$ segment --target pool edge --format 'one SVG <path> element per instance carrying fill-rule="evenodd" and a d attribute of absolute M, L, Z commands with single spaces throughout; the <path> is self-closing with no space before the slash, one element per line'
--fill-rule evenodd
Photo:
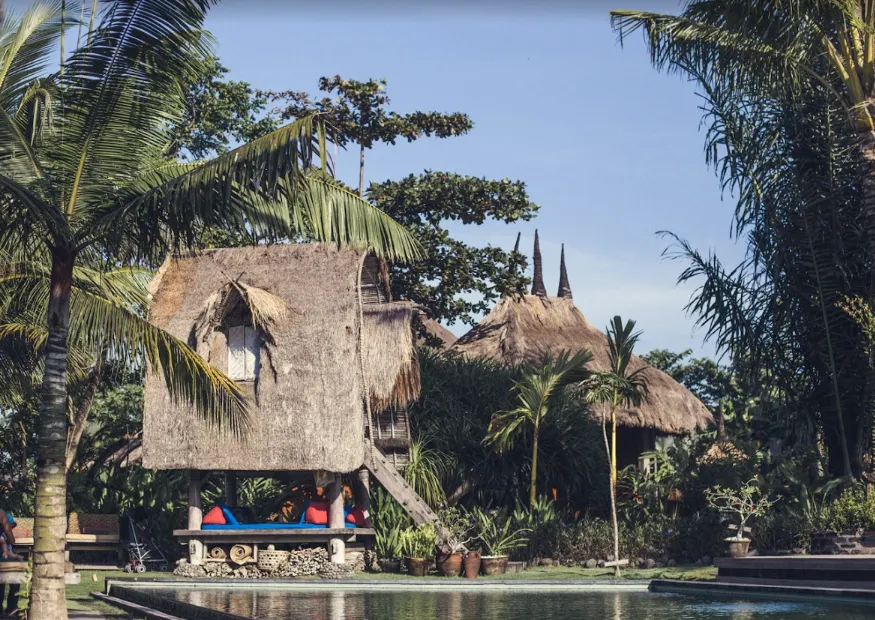
<path fill-rule="evenodd" d="M 710 594 L 724 595 L 731 594 L 735 595 L 742 594 L 758 598 L 773 599 L 777 597 L 790 600 L 828 599 L 832 602 L 847 602 L 875 605 L 875 590 L 869 590 L 845 588 L 829 588 L 799 585 L 778 585 L 731 583 L 712 581 L 691 581 L 656 579 L 650 582 L 649 591 L 657 593 L 667 593 L 705 595 Z"/>

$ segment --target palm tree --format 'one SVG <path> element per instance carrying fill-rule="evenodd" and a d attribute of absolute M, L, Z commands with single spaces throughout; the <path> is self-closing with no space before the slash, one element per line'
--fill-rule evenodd
<path fill-rule="evenodd" d="M 414 238 L 390 219 L 328 176 L 326 136 L 317 119 L 304 118 L 212 160 L 185 164 L 163 160 L 171 123 L 183 111 L 183 85 L 200 73 L 211 53 L 209 36 L 203 29 L 204 18 L 213 1 L 119 0 L 106 3 L 101 19 L 83 46 L 64 59 L 58 74 L 45 77 L 50 52 L 68 19 L 63 2 L 38 3 L 18 21 L 7 14 L 0 36 L 0 249 L 14 259 L 41 257 L 50 265 L 40 419 L 31 615 L 36 620 L 66 618 L 64 594 L 65 472 L 68 347 L 72 291 L 78 260 L 104 261 L 111 266 L 157 262 L 166 252 L 197 247 L 202 232 L 213 225 L 248 231 L 270 241 L 297 236 L 335 243 L 368 245 L 387 259 L 411 259 L 420 253 Z M 192 382 L 194 370 L 144 335 L 144 347 L 151 364 L 161 367 L 173 391 L 191 402 L 218 426 L 240 434 L 245 428 L 246 401 L 238 386 L 212 368 Z"/>
<path fill-rule="evenodd" d="M 659 69 L 688 75 L 701 82 L 712 104 L 729 103 L 746 112 L 735 115 L 752 117 L 752 107 L 763 116 L 752 120 L 735 135 L 708 145 L 709 158 L 719 160 L 719 151 L 735 151 L 723 160 L 722 178 L 734 189 L 739 189 L 738 229 L 762 216 L 762 208 L 752 208 L 754 202 L 769 202 L 771 187 L 791 178 L 786 168 L 802 170 L 798 193 L 805 194 L 807 213 L 802 215 L 806 238 L 815 240 L 802 250 L 810 255 L 808 272 L 816 277 L 820 300 L 835 297 L 822 277 L 835 259 L 822 260 L 815 256 L 817 230 L 811 222 L 819 216 L 815 212 L 848 190 L 823 183 L 822 177 L 833 176 L 838 168 L 832 158 L 819 161 L 820 173 L 811 182 L 815 162 L 784 154 L 783 160 L 760 156 L 788 147 L 786 117 L 795 116 L 803 126 L 813 114 L 811 102 L 820 100 L 818 124 L 791 146 L 822 143 L 821 135 L 851 134 L 855 168 L 870 262 L 875 253 L 875 0 L 800 0 L 764 3 L 753 0 L 692 0 L 679 16 L 627 10 L 612 11 L 612 22 L 621 39 L 639 29 L 644 30 L 653 64 Z M 827 358 L 827 373 L 832 403 L 824 403 L 826 409 L 834 409 L 837 432 L 827 432 L 842 473 L 849 477 L 860 471 L 862 456 L 854 445 L 862 434 L 854 427 L 866 417 L 855 411 L 843 411 L 847 391 L 840 386 L 842 369 L 853 368 L 853 363 L 842 363 L 837 354 L 835 304 L 830 300 L 813 320 L 824 325 L 825 342 L 818 342 L 815 356 Z M 776 116 L 783 123 L 781 140 L 776 140 L 768 124 Z M 740 138 L 762 148 L 738 155 Z M 755 265 L 753 271 L 766 274 L 773 269 Z M 838 148 L 831 153 L 839 160 L 847 158 Z M 829 118 L 832 106 L 838 110 L 836 122 Z M 751 254 L 757 264 L 760 248 Z M 848 216 L 833 214 L 836 222 Z M 840 276 L 854 271 L 843 267 Z M 872 290 L 869 284 L 867 295 L 871 300 Z M 835 254 L 845 253 L 836 245 Z"/>
<path fill-rule="evenodd" d="M 519 406 L 511 410 L 493 414 L 484 442 L 495 446 L 500 452 L 512 448 L 519 433 L 525 426 L 531 425 L 533 434 L 529 502 L 530 510 L 534 507 L 536 500 L 536 486 L 538 462 L 539 437 L 542 426 L 550 413 L 556 396 L 562 389 L 570 385 L 584 381 L 590 375 L 585 365 L 592 360 L 592 355 L 589 351 L 583 350 L 571 355 L 568 351 L 564 351 L 554 358 L 550 354 L 546 355 L 535 369 L 525 373 L 522 379 L 515 384 L 514 389 L 518 396 Z"/>
<path fill-rule="evenodd" d="M 614 547 L 615 575 L 620 576 L 619 559 L 619 537 L 616 506 L 617 496 L 617 408 L 624 405 L 637 406 L 647 395 L 647 384 L 643 373 L 645 366 L 633 371 L 630 367 L 635 346 L 640 336 L 640 332 L 634 332 L 636 321 L 629 320 L 624 324 L 620 316 L 614 316 L 607 330 L 610 367 L 608 371 L 596 373 L 587 381 L 587 398 L 590 402 L 603 404 L 602 422 L 604 442 L 610 470 L 610 489 L 612 520 L 614 535 Z M 607 429 L 607 420 L 609 416 L 611 423 L 611 438 L 609 443 Z"/>

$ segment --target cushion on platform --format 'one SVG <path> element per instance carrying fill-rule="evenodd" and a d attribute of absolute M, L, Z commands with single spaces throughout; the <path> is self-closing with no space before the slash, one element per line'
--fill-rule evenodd
<path fill-rule="evenodd" d="M 328 525 L 328 504 L 325 502 L 310 502 L 310 503 L 305 512 L 305 523 L 317 525 Z"/>
<path fill-rule="evenodd" d="M 223 525 L 228 523 L 221 507 L 216 506 L 209 511 L 204 515 L 202 523 L 205 525 Z"/>
<path fill-rule="evenodd" d="M 347 524 L 353 524 L 358 527 L 365 527 L 366 523 L 365 520 L 364 509 L 360 506 L 354 506 L 349 512 L 346 517 Z"/>

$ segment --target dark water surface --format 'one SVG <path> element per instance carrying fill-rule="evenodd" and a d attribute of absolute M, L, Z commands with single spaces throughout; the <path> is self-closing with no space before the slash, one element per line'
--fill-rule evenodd
<path fill-rule="evenodd" d="M 696 596 L 629 592 L 567 591 L 456 591 L 442 590 L 403 591 L 367 590 L 302 591 L 296 590 L 251 590 L 170 589 L 152 591 L 167 597 L 245 617 L 269 620 L 304 619 L 311 620 L 622 620 L 875 620 L 875 606 L 847 604 L 841 605 L 813 602 L 784 602 L 755 599 L 721 598 L 708 599 Z"/>

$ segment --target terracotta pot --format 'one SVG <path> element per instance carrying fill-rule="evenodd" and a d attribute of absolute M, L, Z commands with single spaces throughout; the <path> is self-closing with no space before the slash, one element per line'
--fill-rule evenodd
<path fill-rule="evenodd" d="M 457 577 L 460 575 L 462 568 L 462 555 L 458 552 L 447 555 L 443 555 L 439 558 L 438 565 L 439 570 L 444 576 L 451 577 Z"/>
<path fill-rule="evenodd" d="M 481 567 L 484 575 L 498 575 L 506 573 L 508 564 L 508 556 L 505 555 L 501 556 L 484 556 L 481 558 L 482 562 Z"/>
<path fill-rule="evenodd" d="M 743 558 L 747 557 L 749 546 L 751 541 L 748 539 L 741 539 L 729 538 L 731 539 L 726 539 L 729 558 Z"/>
<path fill-rule="evenodd" d="M 401 561 L 397 559 L 379 559 L 378 563 L 383 573 L 400 573 L 401 569 Z"/>
<path fill-rule="evenodd" d="M 481 566 L 481 555 L 477 552 L 468 552 L 464 558 L 463 562 L 464 568 L 464 577 L 470 579 L 475 579 L 479 574 Z"/>
<path fill-rule="evenodd" d="M 408 572 L 411 576 L 416 576 L 420 577 L 425 576 L 428 572 L 429 566 L 432 561 L 428 558 L 406 558 L 406 561 Z"/>

